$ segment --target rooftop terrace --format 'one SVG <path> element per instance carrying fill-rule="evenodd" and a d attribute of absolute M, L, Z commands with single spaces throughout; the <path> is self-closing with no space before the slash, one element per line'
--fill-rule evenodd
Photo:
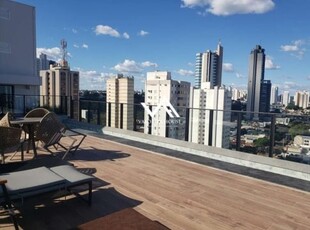
<path fill-rule="evenodd" d="M 183 147 L 181 142 L 168 140 L 170 145 L 175 144 L 175 149 L 163 142 L 160 146 L 156 146 L 154 138 L 150 136 L 144 141 L 134 139 L 138 136 L 130 138 L 130 133 L 126 132 L 116 136 L 117 131 L 110 129 L 106 129 L 103 134 L 89 133 L 81 147 L 74 156 L 70 155 L 67 159 L 82 171 L 96 177 L 93 186 L 93 205 L 90 207 L 82 201 L 71 195 L 64 197 L 52 199 L 50 194 L 25 200 L 23 204 L 19 204 L 18 222 L 22 229 L 69 229 L 95 219 L 126 208 L 131 207 L 148 218 L 158 221 L 172 229 L 305 229 L 309 229 L 310 219 L 310 190 L 308 165 L 303 165 L 308 168 L 301 169 L 302 165 L 292 162 L 284 161 L 286 170 L 293 170 L 296 166 L 297 176 L 292 177 L 279 173 L 280 164 L 276 166 L 277 170 L 269 170 L 255 169 L 256 164 L 265 164 L 267 169 L 271 167 L 273 159 L 265 157 L 263 163 L 258 156 L 231 151 L 226 153 L 221 149 L 202 147 L 208 149 L 196 149 L 191 145 L 185 144 Z M 0 229 L 13 229 L 13 225 L 6 216 L 1 216 L 0 223 Z M 242 154 L 237 158 L 248 164 L 244 165 L 231 161 L 228 155 L 232 154 Z M 186 153 L 186 147 L 194 152 L 204 151 L 208 154 L 204 156 Z M 46 157 L 46 152 L 39 151 L 40 157 Z M 31 158 L 33 154 L 26 154 L 26 157 Z M 17 155 L 14 160 L 19 160 Z M 219 156 L 217 160 L 215 155 Z"/>

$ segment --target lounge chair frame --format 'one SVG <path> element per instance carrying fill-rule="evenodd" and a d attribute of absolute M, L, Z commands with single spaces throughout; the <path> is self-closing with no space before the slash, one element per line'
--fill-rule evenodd
<path fill-rule="evenodd" d="M 65 164 L 48 168 L 44 166 L 18 171 L 0 174 L 0 183 L 1 187 L 0 194 L 0 203 L 9 214 L 16 230 L 18 227 L 13 206 L 12 201 L 21 200 L 23 204 L 25 198 L 46 193 L 58 191 L 66 191 L 73 194 L 87 202 L 90 207 L 92 203 L 92 183 L 93 177 L 82 173 L 75 169 L 72 165 Z M 86 199 L 77 192 L 72 191 L 71 189 L 83 185 L 88 185 L 88 195 Z M 41 175 L 36 177 L 33 175 L 37 175 Z"/>

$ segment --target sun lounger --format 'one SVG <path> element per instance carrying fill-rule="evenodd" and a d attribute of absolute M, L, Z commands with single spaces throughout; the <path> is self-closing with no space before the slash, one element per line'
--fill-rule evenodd
<path fill-rule="evenodd" d="M 85 184 L 87 184 L 89 189 L 88 200 L 89 205 L 91 205 L 92 183 L 93 177 L 82 173 L 76 170 L 73 166 L 69 165 L 62 165 L 49 168 L 44 166 L 31 169 L 8 173 L 0 174 L 0 180 L 7 180 L 6 187 L 11 200 L 19 199 L 23 199 L 34 195 L 60 190 L 68 190 L 73 187 Z M 0 198 L 3 196 L 3 192 L 4 191 L 0 190 Z"/>
<path fill-rule="evenodd" d="M 11 207 L 11 204 L 7 204 L 13 200 L 24 199 L 33 196 L 49 192 L 60 191 L 71 191 L 72 188 L 81 185 L 88 185 L 88 204 L 91 205 L 92 199 L 92 183 L 93 177 L 88 175 L 83 174 L 70 165 L 62 165 L 49 168 L 44 166 L 25 170 L 0 174 L 0 182 L 1 186 L 0 193 L 0 200 L 1 206 L 7 207 Z M 10 209 L 9 211 L 11 216 L 13 216 L 13 222 L 15 223 L 14 217 L 14 213 Z M 78 193 L 73 193 L 78 196 L 81 197 Z"/>

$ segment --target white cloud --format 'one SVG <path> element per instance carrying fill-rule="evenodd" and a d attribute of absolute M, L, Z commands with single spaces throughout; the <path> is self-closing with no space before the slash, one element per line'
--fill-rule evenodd
<path fill-rule="evenodd" d="M 190 66 L 195 66 L 195 64 L 191 62 L 188 62 L 187 65 Z"/>
<path fill-rule="evenodd" d="M 124 34 L 123 32 L 123 36 L 125 39 L 129 39 L 130 37 L 128 33 L 126 31 Z"/>
<path fill-rule="evenodd" d="M 236 72 L 236 77 L 239 78 L 246 78 L 240 73 Z"/>
<path fill-rule="evenodd" d="M 234 69 L 233 64 L 229 63 L 223 63 L 223 71 L 228 72 L 234 72 Z"/>
<path fill-rule="evenodd" d="M 100 76 L 100 73 L 97 73 L 97 71 L 93 70 L 84 71 L 84 70 L 77 68 L 77 69 L 79 72 L 80 73 L 80 77 L 85 78 L 96 77 Z"/>
<path fill-rule="evenodd" d="M 58 60 L 61 59 L 62 56 L 61 51 L 59 47 L 54 47 L 52 48 L 37 48 L 36 50 L 37 56 L 38 58 L 40 54 L 43 53 L 47 55 L 48 59 L 54 60 Z"/>
<path fill-rule="evenodd" d="M 280 69 L 280 66 L 275 64 L 273 61 L 273 58 L 270 56 L 266 56 L 265 63 L 265 69 L 273 70 L 278 69 Z"/>
<path fill-rule="evenodd" d="M 281 48 L 281 50 L 287 52 L 298 51 L 299 49 L 297 45 L 282 45 Z"/>
<path fill-rule="evenodd" d="M 181 0 L 181 7 L 186 7 L 190 8 L 199 7 L 205 8 L 205 13 L 211 13 L 211 14 L 224 16 L 236 14 L 252 14 L 250 13 L 259 14 L 266 13 L 274 8 L 275 4 L 272 0 Z"/>
<path fill-rule="evenodd" d="M 194 72 L 190 70 L 187 70 L 181 69 L 177 71 L 176 72 L 182 76 L 194 76 Z"/>
<path fill-rule="evenodd" d="M 138 63 L 137 63 L 133 60 L 125 59 L 123 63 L 120 63 L 114 66 L 113 69 L 119 72 L 124 73 L 140 73 L 142 70 Z"/>
<path fill-rule="evenodd" d="M 144 61 L 146 62 L 142 62 L 141 65 L 143 67 L 157 67 L 159 66 L 155 63 L 153 63 L 149 61 Z"/>
<path fill-rule="evenodd" d="M 145 36 L 149 34 L 149 32 L 142 30 L 138 33 L 138 35 L 143 36 Z"/>
<path fill-rule="evenodd" d="M 125 32 L 121 35 L 117 30 L 107 25 L 97 25 L 95 29 L 94 30 L 95 34 L 98 35 L 106 35 L 119 38 L 122 37 L 129 40 L 130 36 L 127 32 Z"/>
<path fill-rule="evenodd" d="M 159 66 L 157 65 L 159 64 L 148 61 L 145 61 L 140 63 L 133 60 L 126 59 L 122 62 L 124 63 L 120 63 L 114 66 L 112 69 L 117 71 L 121 73 L 142 73 L 144 69 L 144 68 L 153 67 L 155 68 Z"/>
<path fill-rule="evenodd" d="M 199 6 L 200 7 L 206 6 L 206 5 L 210 4 L 210 1 L 208 0 L 181 0 L 182 2 L 181 7 L 187 7 L 191 8 Z"/>
<path fill-rule="evenodd" d="M 298 84 L 295 82 L 284 82 L 282 87 L 286 90 L 294 89 L 295 87 L 295 89 L 298 88 Z"/>
<path fill-rule="evenodd" d="M 77 30 L 73 28 L 72 31 L 75 35 L 76 34 L 79 32 Z"/>
<path fill-rule="evenodd" d="M 75 68 L 75 70 L 79 71 L 81 84 L 80 85 L 81 89 L 99 89 L 104 90 L 106 86 L 105 82 L 106 82 L 107 79 L 116 75 L 113 73 L 101 73 L 94 70 L 84 70 L 80 68 Z"/>
<path fill-rule="evenodd" d="M 292 53 L 290 54 L 300 59 L 302 59 L 304 55 L 305 51 L 304 44 L 305 46 L 305 41 L 303 40 L 297 40 L 292 42 L 290 43 L 292 44 L 282 45 L 280 47 L 282 51 Z"/>
<path fill-rule="evenodd" d="M 73 44 L 73 47 L 76 48 L 83 48 L 88 49 L 88 45 L 84 43 L 81 45 L 81 46 L 77 44 Z"/>
<path fill-rule="evenodd" d="M 105 25 L 97 25 L 94 31 L 96 34 L 97 35 L 108 35 L 114 37 L 120 37 L 120 33 L 116 30 L 109 26 Z"/>

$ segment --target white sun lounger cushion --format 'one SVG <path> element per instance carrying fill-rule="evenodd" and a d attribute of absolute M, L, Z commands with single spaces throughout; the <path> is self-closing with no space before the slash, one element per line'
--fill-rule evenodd
<path fill-rule="evenodd" d="M 38 168 L 8 173 L 0 175 L 0 179 L 8 180 L 6 186 L 8 191 L 10 195 L 17 194 L 25 194 L 21 196 L 23 196 L 29 193 L 28 195 L 40 193 L 44 190 L 48 191 L 62 186 L 66 183 L 66 180 L 49 169 L 45 167 L 38 167 Z M 0 195 L 2 195 L 2 189 L 0 189 Z"/>
<path fill-rule="evenodd" d="M 51 167 L 50 170 L 52 171 L 63 178 L 67 180 L 69 186 L 71 186 L 77 184 L 82 184 L 92 180 L 93 178 L 93 177 L 82 173 L 72 166 L 68 165 L 60 165 L 62 166 Z"/>

